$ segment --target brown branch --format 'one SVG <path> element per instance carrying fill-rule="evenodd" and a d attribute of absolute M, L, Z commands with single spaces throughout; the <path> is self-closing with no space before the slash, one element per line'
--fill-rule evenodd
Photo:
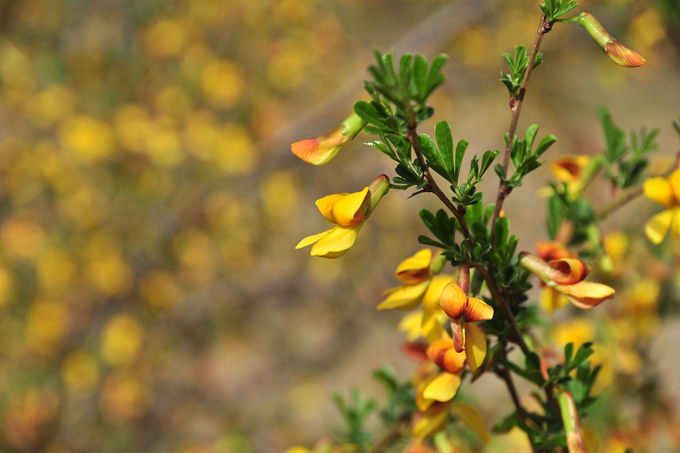
<path fill-rule="evenodd" d="M 644 184 L 639 184 L 639 185 L 622 190 L 616 198 L 595 212 L 595 220 L 603 220 L 616 211 L 644 193 Z M 680 167 L 680 151 L 678 151 L 676 155 L 676 162 L 668 169 L 659 176 L 662 177 L 668 177 L 675 170 Z"/>
<path fill-rule="evenodd" d="M 382 453 L 386 451 L 403 437 L 409 427 L 412 417 L 411 415 L 406 414 L 399 418 L 399 419 L 392 428 L 383 435 L 369 451 L 369 453 Z"/>
<path fill-rule="evenodd" d="M 452 213 L 456 218 L 464 236 L 472 243 L 473 239 L 471 232 L 465 218 L 465 213 L 460 209 L 456 207 L 445 193 L 441 189 L 436 182 L 430 171 L 423 154 L 416 129 L 417 125 L 415 119 L 410 119 L 408 123 L 408 139 L 414 150 L 424 176 L 431 190 L 444 204 Z M 475 266 L 485 280 L 490 291 L 501 307 L 507 320 L 511 325 L 514 332 L 514 342 L 518 344 L 526 356 L 531 352 L 524 341 L 507 299 L 499 291 L 488 269 L 482 266 Z"/>
<path fill-rule="evenodd" d="M 537 56 L 545 34 L 551 30 L 551 24 L 546 21 L 546 16 L 542 14 L 529 62 L 524 77 L 523 82 L 519 90 L 516 98 L 511 98 L 510 103 L 512 113 L 510 123 L 508 137 L 503 159 L 503 167 L 507 175 L 512 148 L 517 129 L 526 92 Z M 493 240 L 496 221 L 500 214 L 504 201 L 511 192 L 512 188 L 506 186 L 502 179 L 499 184 L 498 193 L 491 223 L 491 237 Z"/>

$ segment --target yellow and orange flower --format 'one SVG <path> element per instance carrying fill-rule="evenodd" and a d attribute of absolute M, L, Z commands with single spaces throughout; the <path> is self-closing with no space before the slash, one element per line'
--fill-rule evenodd
<path fill-rule="evenodd" d="M 458 352 L 465 351 L 469 367 L 473 372 L 482 364 L 486 355 L 487 346 L 485 336 L 481 328 L 473 323 L 492 319 L 494 312 L 493 308 L 480 299 L 468 296 L 458 284 L 450 283 L 444 288 L 439 303 L 444 312 L 453 320 L 451 324 L 454 349 Z"/>
<path fill-rule="evenodd" d="M 671 229 L 673 237 L 680 237 L 680 170 L 675 170 L 668 178 L 660 177 L 656 177 L 648 178 L 644 183 L 644 193 L 646 197 L 668 209 L 652 217 L 647 223 L 645 227 L 645 232 L 650 241 L 656 244 L 660 244 Z"/>
<path fill-rule="evenodd" d="M 580 26 L 586 29 L 596 43 L 605 51 L 612 61 L 621 66 L 628 67 L 638 67 L 644 65 L 645 59 L 634 51 L 626 46 L 622 44 L 612 37 L 595 17 L 590 12 L 582 12 L 578 17 L 578 22 Z"/>
<path fill-rule="evenodd" d="M 523 267 L 538 276 L 546 285 L 551 287 L 566 297 L 571 303 L 579 308 L 588 309 L 595 307 L 604 301 L 613 297 L 615 292 L 613 288 L 603 284 L 583 281 L 589 273 L 589 267 L 581 260 L 573 258 L 564 258 L 547 262 L 536 256 L 522 252 L 520 262 Z"/>
<path fill-rule="evenodd" d="M 330 161 L 339 151 L 344 144 L 351 140 L 365 127 L 366 123 L 357 115 L 354 113 L 341 123 L 340 127 L 329 134 L 296 142 L 291 145 L 291 151 L 298 157 L 304 161 L 316 165 L 322 165 Z"/>
<path fill-rule="evenodd" d="M 313 244 L 310 255 L 328 258 L 338 258 L 342 256 L 352 247 L 361 228 L 383 197 L 389 190 L 390 185 L 389 178 L 384 175 L 380 175 L 370 185 L 359 192 L 348 194 L 344 193 L 330 195 L 316 201 L 316 205 L 325 218 L 337 226 L 325 232 L 309 236 L 303 239 L 297 244 L 296 249 L 302 248 Z"/>
<path fill-rule="evenodd" d="M 422 310 L 406 315 L 400 324 L 400 329 L 407 332 L 411 341 L 423 336 L 430 343 L 442 338 L 443 329 L 442 325 L 446 318 L 439 306 L 439 298 L 445 286 L 453 281 L 453 277 L 446 275 L 439 275 L 446 261 L 445 257 L 438 250 L 434 255 L 430 249 L 423 249 L 400 263 L 395 273 L 396 278 L 403 282 L 403 285 L 389 289 L 382 294 L 387 298 L 378 305 L 378 310 L 391 309 L 406 311 L 415 309 L 422 305 Z"/>

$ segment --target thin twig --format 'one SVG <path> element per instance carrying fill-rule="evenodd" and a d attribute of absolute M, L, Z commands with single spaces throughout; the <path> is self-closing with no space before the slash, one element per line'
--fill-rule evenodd
<path fill-rule="evenodd" d="M 603 220 L 620 208 L 624 206 L 644 193 L 644 184 L 639 184 L 639 185 L 622 190 L 616 198 L 595 212 L 595 219 L 599 220 Z M 678 168 L 680 168 L 680 150 L 676 155 L 676 161 L 673 166 L 672 166 L 659 176 L 662 177 L 668 177 Z"/>
<path fill-rule="evenodd" d="M 472 244 L 473 237 L 466 221 L 464 212 L 455 206 L 446 194 L 445 195 L 436 182 L 430 171 L 423 154 L 418 137 L 415 120 L 410 120 L 408 124 L 408 139 L 414 150 L 425 178 L 431 190 L 444 204 L 452 213 L 456 218 L 463 234 Z M 513 339 L 521 348 L 526 356 L 531 352 L 523 339 L 521 331 L 518 326 L 508 302 L 507 298 L 503 297 L 496 285 L 488 269 L 482 266 L 474 267 L 478 270 L 486 282 L 488 288 L 503 310 L 504 315 L 510 323 L 513 329 L 515 338 Z"/>
<path fill-rule="evenodd" d="M 401 439 L 408 429 L 412 418 L 412 416 L 408 414 L 403 414 L 392 428 L 381 437 L 369 451 L 369 453 L 382 453 L 388 450 L 393 445 Z"/>
<path fill-rule="evenodd" d="M 523 81 L 516 98 L 511 98 L 511 117 L 507 142 L 503 159 L 503 167 L 506 175 L 507 174 L 513 145 L 527 88 L 539 50 L 545 34 L 549 32 L 551 28 L 551 24 L 546 21 L 546 16 L 543 14 L 541 18 L 530 58 Z M 496 221 L 500 214 L 504 201 L 511 192 L 513 190 L 504 184 L 502 179 L 499 184 L 497 199 L 491 223 L 491 234 L 492 240 L 494 235 Z"/>

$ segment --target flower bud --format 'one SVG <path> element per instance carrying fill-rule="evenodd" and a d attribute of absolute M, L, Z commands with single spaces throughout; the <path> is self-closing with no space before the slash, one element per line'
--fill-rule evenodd
<path fill-rule="evenodd" d="M 567 439 L 567 444 L 569 453 L 587 453 L 582 439 L 582 434 L 576 404 L 570 392 L 563 392 L 559 397 L 559 405 Z"/>
<path fill-rule="evenodd" d="M 369 190 L 369 204 L 367 212 L 366 217 L 370 216 L 373 211 L 377 206 L 383 196 L 387 194 L 390 188 L 390 181 L 387 175 L 380 175 L 368 186 Z"/>
<path fill-rule="evenodd" d="M 332 159 L 339 151 L 343 144 L 351 140 L 365 127 L 366 123 L 357 115 L 354 113 L 342 122 L 340 127 L 327 135 L 303 140 L 296 142 L 291 145 L 291 151 L 298 157 L 306 162 L 316 165 L 323 165 Z"/>
<path fill-rule="evenodd" d="M 585 28 L 594 40 L 608 55 L 612 61 L 621 66 L 628 67 L 637 67 L 641 66 L 645 63 L 645 59 L 635 52 L 612 37 L 595 17 L 590 12 L 582 12 L 578 18 L 578 22 L 581 27 Z"/>

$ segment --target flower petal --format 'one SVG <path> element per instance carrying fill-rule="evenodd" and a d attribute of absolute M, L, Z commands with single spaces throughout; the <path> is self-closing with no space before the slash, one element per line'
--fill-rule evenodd
<path fill-rule="evenodd" d="M 308 236 L 303 239 L 296 245 L 295 249 L 298 249 L 306 247 L 318 241 L 329 234 L 331 230 L 330 230 L 317 234 Z"/>
<path fill-rule="evenodd" d="M 668 177 L 673 192 L 675 204 L 676 205 L 680 204 L 680 169 L 675 169 L 671 174 L 669 178 Z"/>
<path fill-rule="evenodd" d="M 565 307 L 569 302 L 567 298 L 554 288 L 549 286 L 545 286 L 542 290 L 541 297 L 541 304 L 543 308 L 546 312 L 550 314 L 557 310 Z"/>
<path fill-rule="evenodd" d="M 337 226 L 330 231 L 327 236 L 320 239 L 312 248 L 310 254 L 314 256 L 334 259 L 342 256 L 353 246 L 359 231 L 363 225 L 363 222 L 350 227 Z"/>
<path fill-rule="evenodd" d="M 460 373 L 465 366 L 466 360 L 466 354 L 463 352 L 458 352 L 451 346 L 444 354 L 442 362 L 442 369 L 450 373 Z"/>
<path fill-rule="evenodd" d="M 438 275 L 433 277 L 427 291 L 424 296 L 422 302 L 424 307 L 426 307 L 434 311 L 439 311 L 441 310 L 439 302 L 444 289 L 448 284 L 454 282 L 453 276 L 447 275 Z"/>
<path fill-rule="evenodd" d="M 487 352 L 487 344 L 485 335 L 481 327 L 475 324 L 469 323 L 465 323 L 466 337 L 466 349 L 467 363 L 472 371 L 476 371 L 483 363 Z"/>
<path fill-rule="evenodd" d="M 669 209 L 655 215 L 649 220 L 645 226 L 645 232 L 650 241 L 655 244 L 660 244 L 666 236 L 673 220 L 673 211 Z"/>
<path fill-rule="evenodd" d="M 639 67 L 644 65 L 646 61 L 642 56 L 613 38 L 612 37 L 612 42 L 606 45 L 606 52 L 612 61 L 621 66 L 628 67 Z"/>
<path fill-rule="evenodd" d="M 469 323 L 472 322 L 484 321 L 489 320 L 493 318 L 494 310 L 490 305 L 479 299 L 472 297 L 467 297 L 467 305 L 464 316 L 465 321 Z"/>
<path fill-rule="evenodd" d="M 574 182 L 580 179 L 581 170 L 587 166 L 590 160 L 590 157 L 586 155 L 582 155 L 574 156 L 570 155 L 561 157 L 550 163 L 550 169 L 557 180 L 565 182 Z"/>
<path fill-rule="evenodd" d="M 549 275 L 549 278 L 553 281 L 559 284 L 566 284 L 568 285 L 580 282 L 586 278 L 589 272 L 589 268 L 587 264 L 581 260 L 572 258 L 565 258 L 548 262 L 552 270 Z"/>
<path fill-rule="evenodd" d="M 420 326 L 424 324 L 423 319 L 423 311 L 417 311 L 410 313 L 406 314 L 401 320 L 398 325 L 398 329 L 403 332 L 406 332 L 407 337 L 407 341 L 411 342 L 416 340 L 420 338 L 422 330 Z"/>
<path fill-rule="evenodd" d="M 361 192 L 352 193 L 344 196 L 333 204 L 331 209 L 332 213 L 332 219 L 328 219 L 332 222 L 342 226 L 351 226 L 356 224 L 364 219 L 370 202 L 369 197 L 369 188 L 365 187 Z"/>
<path fill-rule="evenodd" d="M 431 399 L 436 401 L 445 402 L 449 401 L 454 398 L 461 383 L 461 377 L 455 374 L 446 372 L 442 372 L 431 382 L 426 387 L 423 394 L 424 398 Z"/>
<path fill-rule="evenodd" d="M 398 279 L 407 284 L 415 284 L 427 279 L 430 277 L 430 265 L 432 258 L 432 253 L 430 249 L 423 249 L 412 256 L 402 261 L 397 268 L 395 275 Z"/>
<path fill-rule="evenodd" d="M 329 222 L 336 223 L 334 220 L 332 210 L 334 205 L 340 200 L 344 197 L 348 195 L 348 193 L 338 193 L 329 195 L 317 200 L 315 203 L 320 212 Z"/>
<path fill-rule="evenodd" d="M 291 145 L 291 152 L 304 161 L 316 165 L 323 165 L 332 159 L 339 151 L 341 147 L 350 138 L 343 135 L 343 128 L 339 128 L 327 135 L 303 140 L 296 142 Z"/>
<path fill-rule="evenodd" d="M 571 303 L 579 308 L 588 309 L 595 307 L 607 299 L 613 298 L 615 290 L 607 285 L 591 282 L 580 282 L 573 285 L 557 285 L 555 288 L 567 297 Z"/>
<path fill-rule="evenodd" d="M 419 306 L 426 291 L 429 285 L 430 281 L 425 281 L 416 285 L 404 285 L 396 288 L 391 291 L 386 299 L 377 306 L 378 310 L 390 309 L 407 310 L 411 310 Z"/>
<path fill-rule="evenodd" d="M 419 443 L 444 428 L 449 419 L 450 415 L 447 405 L 442 405 L 436 404 L 427 409 L 415 422 L 413 428 L 413 436 L 415 441 Z"/>
<path fill-rule="evenodd" d="M 463 325 L 465 320 L 460 319 L 458 320 L 452 320 L 450 324 L 451 326 L 454 349 L 461 354 L 465 350 L 466 346 L 466 333 Z"/>
<path fill-rule="evenodd" d="M 459 401 L 455 401 L 452 405 L 453 412 L 460 420 L 477 434 L 484 442 L 488 442 L 490 440 L 490 436 L 487 430 L 483 419 L 477 410 L 473 407 L 465 403 Z"/>
<path fill-rule="evenodd" d="M 661 177 L 653 177 L 645 180 L 643 186 L 644 193 L 646 197 L 668 208 L 672 207 L 675 203 L 675 199 L 673 188 L 669 179 Z"/>
<path fill-rule="evenodd" d="M 460 319 L 465 313 L 468 299 L 467 296 L 461 288 L 455 283 L 450 283 L 443 289 L 439 302 L 440 306 L 451 319 Z"/>
<path fill-rule="evenodd" d="M 422 311 L 421 322 L 421 329 L 422 335 L 426 340 L 430 344 L 439 339 L 441 339 L 444 332 L 444 328 L 440 323 L 438 319 L 437 313 L 433 310 L 424 307 Z"/>

